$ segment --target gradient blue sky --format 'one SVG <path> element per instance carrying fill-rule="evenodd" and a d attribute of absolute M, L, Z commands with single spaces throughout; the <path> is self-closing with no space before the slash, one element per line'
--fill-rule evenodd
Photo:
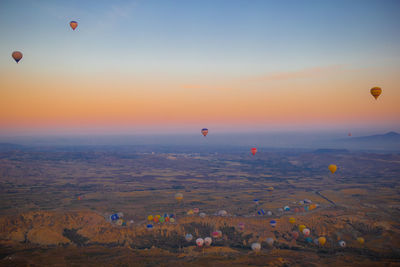
<path fill-rule="evenodd" d="M 176 127 L 197 128 L 226 125 L 225 129 L 251 123 L 256 128 L 271 122 L 285 130 L 292 124 L 311 124 L 324 127 L 324 121 L 331 120 L 341 129 L 361 120 L 358 127 L 378 127 L 400 129 L 397 119 L 400 114 L 399 100 L 400 64 L 400 1 L 379 0 L 307 1 L 236 1 L 232 0 L 198 1 L 36 1 L 2 0 L 0 4 L 0 72 L 3 109 L 0 109 L 0 125 L 9 132 L 64 127 L 80 128 L 81 123 L 94 128 L 108 127 L 107 120 L 120 123 L 114 127 L 129 128 L 129 122 L 156 131 L 166 122 Z M 367 94 L 370 86 L 381 85 L 384 89 L 382 111 L 370 112 L 370 102 L 351 110 L 352 102 L 364 101 L 370 97 L 356 95 L 364 89 Z M 210 113 L 202 115 L 193 111 L 193 124 L 189 115 L 182 117 L 178 114 L 185 111 L 185 103 L 192 103 L 197 97 L 206 105 L 208 99 L 215 99 L 210 106 Z M 287 110 L 281 107 L 296 105 L 294 99 L 279 104 L 277 99 L 283 99 L 298 88 L 309 95 L 297 109 L 310 109 L 301 116 L 294 110 Z M 72 106 L 74 95 L 84 95 L 78 106 L 89 106 L 75 113 L 66 109 L 58 110 L 52 118 L 42 115 L 53 112 L 52 104 L 63 107 Z M 139 95 L 144 107 L 153 104 L 160 110 L 137 109 L 130 110 L 125 100 Z M 273 103 L 261 102 L 257 105 L 276 105 L 275 111 L 253 107 L 252 100 L 268 100 L 267 90 L 274 90 Z M 34 114 L 35 105 L 39 105 L 43 112 L 35 116 L 9 111 L 12 100 L 25 109 L 25 114 Z M 106 85 L 116 93 L 111 98 L 112 105 L 92 96 L 98 94 L 111 94 L 101 85 Z M 11 64 L 10 55 L 13 50 L 22 50 L 25 56 L 19 65 Z M 350 100 L 344 100 L 342 113 L 341 98 L 334 99 L 335 91 L 338 87 L 337 95 L 346 95 L 347 86 L 357 92 L 349 95 Z M 126 108 L 103 120 L 105 110 L 126 105 Z M 280 114 L 285 111 L 285 115 L 278 121 L 262 119 L 275 112 Z M 69 20 L 79 21 L 77 31 L 69 30 Z M 56 105 L 51 99 L 43 100 L 56 90 L 58 101 Z M 30 83 L 39 93 L 26 92 L 26 83 Z M 172 108 L 162 101 L 170 103 L 175 101 L 174 112 L 165 114 Z M 326 111 L 317 116 L 313 115 L 322 106 L 326 106 Z M 243 112 L 238 118 L 236 103 Z M 322 101 L 333 98 L 331 106 Z M 387 119 L 377 121 L 373 114 Z M 205 97 L 198 96 L 198 90 L 204 91 Z M 371 124 L 367 119 L 372 117 L 376 121 Z M 218 119 L 208 120 L 214 113 Z M 353 114 L 351 120 L 346 120 L 349 113 Z M 222 103 L 223 107 L 217 107 L 217 103 Z"/>

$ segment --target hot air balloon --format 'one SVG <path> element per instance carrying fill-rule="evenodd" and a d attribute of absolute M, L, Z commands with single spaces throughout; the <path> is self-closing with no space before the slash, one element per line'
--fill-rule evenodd
<path fill-rule="evenodd" d="M 242 223 L 242 222 L 238 224 L 238 226 L 239 230 L 243 231 L 245 228 L 245 223 Z"/>
<path fill-rule="evenodd" d="M 306 237 L 305 240 L 307 243 L 312 243 L 313 241 L 314 240 L 310 237 Z"/>
<path fill-rule="evenodd" d="M 260 251 L 261 249 L 261 244 L 259 243 L 252 243 L 251 246 L 252 250 L 256 252 Z"/>
<path fill-rule="evenodd" d="M 124 221 L 122 219 L 118 219 L 116 222 L 117 225 L 122 226 L 122 225 Z"/>
<path fill-rule="evenodd" d="M 363 237 L 359 237 L 358 236 L 357 241 L 359 244 L 364 244 L 365 241 Z"/>
<path fill-rule="evenodd" d="M 118 220 L 119 219 L 118 214 L 112 214 L 110 217 L 111 220 L 114 221 Z"/>
<path fill-rule="evenodd" d="M 199 208 L 195 208 L 194 207 L 193 212 L 197 214 L 198 212 L 199 214 Z"/>
<path fill-rule="evenodd" d="M 295 218 L 291 217 L 289 219 L 289 223 L 294 224 L 296 222 Z"/>
<path fill-rule="evenodd" d="M 379 87 L 374 87 L 370 89 L 370 92 L 373 97 L 377 100 L 378 98 L 381 94 L 382 93 L 382 89 Z"/>
<path fill-rule="evenodd" d="M 164 217 L 160 217 L 159 220 L 160 223 L 164 223 L 165 222 L 165 218 Z"/>
<path fill-rule="evenodd" d="M 212 237 L 216 239 L 219 238 L 223 237 L 222 236 L 222 231 L 218 230 L 215 230 L 217 231 L 212 232 Z"/>
<path fill-rule="evenodd" d="M 274 189 L 275 188 L 271 186 L 266 189 L 269 191 L 273 191 Z"/>
<path fill-rule="evenodd" d="M 204 243 L 204 240 L 202 238 L 198 238 L 197 240 L 196 238 L 196 244 L 198 247 L 202 247 Z"/>
<path fill-rule="evenodd" d="M 170 222 L 170 218 L 169 217 L 165 217 L 165 222 Z"/>
<path fill-rule="evenodd" d="M 257 214 L 263 216 L 261 215 L 265 215 L 265 211 L 262 209 L 261 209 L 257 211 Z"/>
<path fill-rule="evenodd" d="M 202 133 L 204 137 L 206 137 L 208 133 L 208 129 L 207 128 L 203 128 L 201 131 L 201 133 Z"/>
<path fill-rule="evenodd" d="M 225 210 L 220 210 L 220 212 L 219 210 L 217 214 L 220 216 L 226 216 L 227 215 L 227 211 Z"/>
<path fill-rule="evenodd" d="M 251 147 L 251 152 L 253 155 L 254 156 L 257 152 L 257 148 L 253 147 L 252 149 Z"/>
<path fill-rule="evenodd" d="M 326 242 L 326 238 L 324 237 L 319 237 L 318 240 L 320 245 L 323 246 Z"/>
<path fill-rule="evenodd" d="M 305 230 L 304 228 L 302 232 L 304 236 L 309 236 L 310 234 L 310 230 L 307 228 L 305 228 Z"/>
<path fill-rule="evenodd" d="M 171 218 L 168 220 L 172 223 L 176 222 L 175 221 L 175 218 Z"/>
<path fill-rule="evenodd" d="M 205 247 L 206 246 L 210 246 L 212 242 L 212 238 L 210 237 L 206 237 L 204 240 Z"/>
<path fill-rule="evenodd" d="M 284 211 L 290 211 L 290 207 L 289 206 L 285 206 L 284 209 Z"/>
<path fill-rule="evenodd" d="M 190 234 L 186 234 L 185 236 L 185 240 L 188 242 L 192 241 L 193 237 L 194 236 Z"/>
<path fill-rule="evenodd" d="M 336 171 L 337 169 L 337 166 L 334 164 L 330 164 L 332 165 L 329 165 L 328 169 L 330 170 L 333 175 Z"/>
<path fill-rule="evenodd" d="M 299 237 L 299 233 L 297 231 L 293 231 L 291 234 L 293 239 L 295 239 L 295 240 Z"/>
<path fill-rule="evenodd" d="M 77 196 L 79 197 L 76 199 L 81 200 L 82 200 L 82 197 L 81 196 Z"/>
<path fill-rule="evenodd" d="M 18 62 L 22 59 L 23 55 L 20 51 L 14 51 L 13 53 L 12 51 L 12 56 L 15 61 L 17 62 L 15 63 L 20 63 Z"/>
<path fill-rule="evenodd" d="M 277 222 L 275 220 L 271 220 L 270 223 L 271 226 L 274 227 L 276 226 Z"/>
<path fill-rule="evenodd" d="M 268 216 L 272 216 L 272 211 L 268 211 L 267 214 Z"/>
<path fill-rule="evenodd" d="M 266 243 L 271 247 L 273 246 L 274 240 L 274 239 L 270 237 L 266 239 Z"/>
<path fill-rule="evenodd" d="M 306 229 L 306 226 L 304 225 L 299 225 L 298 229 L 299 229 L 300 232 L 303 232 L 304 229 Z"/>
<path fill-rule="evenodd" d="M 259 203 L 259 200 L 257 199 L 255 199 L 253 200 L 256 205 L 260 204 Z"/>
<path fill-rule="evenodd" d="M 341 239 L 338 243 L 340 247 L 346 247 L 346 242 L 342 240 Z"/>
<path fill-rule="evenodd" d="M 78 24 L 76 21 L 71 21 L 70 23 L 70 27 L 74 30 L 77 28 Z"/>
<path fill-rule="evenodd" d="M 199 216 L 202 218 L 206 217 L 206 214 L 202 212 L 203 213 L 199 213 Z"/>
<path fill-rule="evenodd" d="M 315 245 L 319 245 L 319 239 L 317 238 L 316 237 L 313 241 Z"/>
<path fill-rule="evenodd" d="M 187 215 L 193 215 L 194 213 L 194 212 L 191 208 L 187 213 Z"/>
<path fill-rule="evenodd" d="M 148 231 L 151 231 L 153 229 L 153 225 L 151 224 L 147 224 L 146 228 L 147 228 Z"/>
<path fill-rule="evenodd" d="M 160 218 L 156 216 L 153 218 L 153 221 L 156 223 L 158 223 Z"/>
<path fill-rule="evenodd" d="M 183 200 L 183 194 L 181 193 L 176 193 L 175 195 L 175 199 L 179 202 Z"/>
<path fill-rule="evenodd" d="M 348 133 L 348 136 L 351 137 L 352 135 L 352 133 Z"/>
<path fill-rule="evenodd" d="M 125 215 L 121 212 L 118 212 L 117 214 L 119 218 L 123 218 L 124 216 Z"/>

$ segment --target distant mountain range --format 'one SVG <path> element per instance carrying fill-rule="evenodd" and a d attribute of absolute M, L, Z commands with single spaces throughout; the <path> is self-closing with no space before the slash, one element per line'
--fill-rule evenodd
<path fill-rule="evenodd" d="M 394 142 L 400 142 L 400 134 L 392 131 L 385 134 L 373 135 L 369 136 L 355 137 L 351 138 L 352 141 L 363 141 L 361 142 L 367 141 L 371 141 L 375 142 L 375 141 Z M 348 138 L 347 140 L 349 140 Z"/>
<path fill-rule="evenodd" d="M 400 134 L 395 132 L 387 132 L 389 133 L 368 136 L 354 137 L 350 137 L 338 140 L 337 140 L 336 144 L 342 146 L 343 146 L 347 149 L 376 150 L 381 150 L 400 151 Z"/>

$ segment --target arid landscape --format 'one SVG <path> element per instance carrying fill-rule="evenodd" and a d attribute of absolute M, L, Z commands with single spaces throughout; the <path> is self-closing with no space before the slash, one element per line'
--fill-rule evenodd
<path fill-rule="evenodd" d="M 240 147 L 219 153 L 205 149 L 199 154 L 194 146 L 179 152 L 143 147 L 102 147 L 48 148 L 12 147 L 4 145 L 0 157 L 0 204 L 0 248 L 2 266 L 156 266 L 174 265 L 183 266 L 220 266 L 224 264 L 235 266 L 400 266 L 400 208 L 399 189 L 400 157 L 399 153 L 351 152 L 344 150 L 324 149 L 314 150 L 260 149 L 255 156 Z M 214 238 L 211 246 L 196 248 L 195 239 L 211 236 L 218 230 L 223 234 Z M 148 215 L 172 214 L 175 222 L 148 222 Z M 293 232 L 299 232 L 299 225 L 305 225 L 311 232 L 312 243 L 301 232 L 296 239 Z M 111 220 L 109 216 L 122 211 L 121 225 Z M 333 162 L 339 167 L 333 175 L 326 167 Z M 252 252 L 251 243 L 261 243 L 261 251 Z M 318 237 L 326 237 L 325 245 L 314 243 Z M 183 194 L 183 201 L 177 201 L 174 197 L 177 192 Z M 185 240 L 185 234 L 193 234 L 193 241 Z M 270 220 L 276 220 L 276 226 L 271 226 Z M 366 240 L 363 244 L 357 241 L 360 237 Z M 267 238 L 273 238 L 273 244 L 266 242 Z M 339 246 L 339 241 L 345 241 L 345 247 Z M 148 224 L 154 225 L 151 230 L 147 229 Z M 289 222 L 289 218 L 294 218 L 296 222 Z M 291 210 L 283 210 L 286 205 Z"/>

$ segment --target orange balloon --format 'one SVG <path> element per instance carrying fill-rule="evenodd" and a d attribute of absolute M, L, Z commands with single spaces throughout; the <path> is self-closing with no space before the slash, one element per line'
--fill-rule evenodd
<path fill-rule="evenodd" d="M 22 59 L 23 55 L 20 51 L 14 51 L 12 54 L 13 59 L 18 63 L 21 59 Z"/>
<path fill-rule="evenodd" d="M 382 93 L 382 89 L 379 87 L 372 87 L 370 91 L 372 96 L 376 99 L 378 99 L 378 98 L 381 94 Z"/>
<path fill-rule="evenodd" d="M 77 28 L 78 24 L 76 21 L 71 21 L 70 23 L 70 27 L 74 30 Z"/>
<path fill-rule="evenodd" d="M 328 169 L 330 170 L 333 175 L 336 171 L 337 169 L 337 166 L 334 164 L 330 164 L 332 165 L 329 165 Z"/>

